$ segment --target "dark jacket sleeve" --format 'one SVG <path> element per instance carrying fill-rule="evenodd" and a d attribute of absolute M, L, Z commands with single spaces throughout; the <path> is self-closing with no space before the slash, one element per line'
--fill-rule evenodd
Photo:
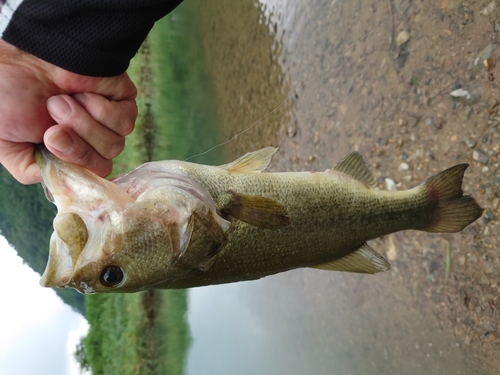
<path fill-rule="evenodd" d="M 127 68 L 131 59 L 135 54 L 155 22 L 174 9 L 183 0 L 6 0 L 0 0 L 1 11 L 0 16 L 0 26 L 1 38 L 16 47 L 64 69 L 87 76 L 114 76 L 123 73 Z"/>

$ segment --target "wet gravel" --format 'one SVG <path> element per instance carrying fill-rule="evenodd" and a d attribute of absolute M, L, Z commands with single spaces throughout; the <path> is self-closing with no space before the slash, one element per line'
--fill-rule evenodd
<path fill-rule="evenodd" d="M 304 324 L 301 334 L 314 340 L 327 340 L 330 346 L 354 355 L 360 353 L 367 359 L 358 365 L 356 373 L 381 373 L 398 370 L 402 373 L 471 373 L 499 374 L 500 370 L 500 175 L 499 170 L 500 140 L 499 67 L 500 5 L 494 2 L 446 0 L 432 2 L 318 1 L 304 9 L 293 1 L 258 7 L 252 2 L 235 2 L 220 0 L 208 6 L 202 4 L 201 28 L 205 31 L 205 49 L 219 105 L 220 122 L 227 139 L 239 135 L 225 147 L 229 159 L 239 154 L 269 145 L 279 145 L 280 149 L 269 169 L 274 171 L 325 170 L 354 150 L 360 151 L 377 178 L 379 187 L 405 189 L 413 187 L 437 172 L 459 163 L 471 163 L 464 180 L 464 192 L 474 196 L 485 211 L 482 217 L 459 234 L 398 233 L 375 241 L 371 245 L 389 258 L 393 269 L 386 274 L 373 277 L 302 270 L 277 276 L 264 288 L 272 301 L 258 313 L 273 318 L 285 306 L 297 308 L 290 322 Z M 362 318 L 349 333 L 340 334 L 341 344 L 325 339 L 333 327 L 341 328 L 334 320 L 349 321 L 352 311 Z M 359 345 L 377 349 L 361 350 Z"/>

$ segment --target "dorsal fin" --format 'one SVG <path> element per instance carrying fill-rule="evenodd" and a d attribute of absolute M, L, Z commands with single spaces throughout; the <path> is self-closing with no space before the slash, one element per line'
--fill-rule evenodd
<path fill-rule="evenodd" d="M 313 267 L 318 269 L 327 270 L 349 272 L 374 274 L 380 272 L 390 270 L 390 265 L 386 259 L 367 244 L 365 243 L 356 251 L 339 259 Z"/>
<path fill-rule="evenodd" d="M 219 166 L 232 172 L 250 172 L 259 173 L 266 169 L 270 162 L 273 156 L 277 152 L 278 148 L 267 147 L 260 150 L 252 152 L 247 153 L 234 161 L 230 163 Z"/>
<path fill-rule="evenodd" d="M 376 178 L 368 168 L 365 163 L 362 156 L 357 152 L 353 152 L 345 158 L 334 167 L 333 170 L 339 172 L 349 175 L 353 177 L 359 181 L 364 183 L 368 186 L 372 188 L 376 187 Z"/>

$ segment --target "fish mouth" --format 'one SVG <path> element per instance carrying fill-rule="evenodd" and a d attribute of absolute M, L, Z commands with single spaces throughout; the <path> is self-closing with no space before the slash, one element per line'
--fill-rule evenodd
<path fill-rule="evenodd" d="M 48 263 L 40 280 L 40 285 L 46 287 L 54 287 L 63 288 L 70 282 L 72 275 L 73 261 L 69 253 L 63 250 L 62 242 L 55 232 L 54 232 L 51 237 Z"/>
<path fill-rule="evenodd" d="M 50 152 L 42 143 L 35 147 L 35 158 L 41 172 L 43 186 L 47 199 L 56 205 L 58 212 L 54 222 L 54 231 L 51 238 L 48 263 L 40 281 L 41 286 L 63 288 L 72 287 L 83 293 L 92 293 L 91 288 L 86 285 L 75 285 L 75 271 L 100 257 L 99 248 L 85 245 L 92 235 L 96 242 L 102 232 L 103 226 L 108 225 L 107 221 L 108 213 L 119 211 L 129 204 L 136 201 L 124 189 L 112 182 L 98 176 L 84 168 L 61 160 Z"/>

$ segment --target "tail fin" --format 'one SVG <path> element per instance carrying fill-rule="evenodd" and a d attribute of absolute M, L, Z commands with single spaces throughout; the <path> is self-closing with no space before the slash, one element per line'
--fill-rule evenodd
<path fill-rule="evenodd" d="M 435 175 L 431 177 L 424 182 L 422 187 L 426 189 L 432 200 L 435 204 L 435 208 L 432 222 L 425 230 L 429 232 L 458 232 L 479 218 L 482 214 L 483 210 L 471 196 L 464 195 L 461 188 L 463 179 L 464 172 L 468 168 L 469 164 L 459 164 Z"/>

